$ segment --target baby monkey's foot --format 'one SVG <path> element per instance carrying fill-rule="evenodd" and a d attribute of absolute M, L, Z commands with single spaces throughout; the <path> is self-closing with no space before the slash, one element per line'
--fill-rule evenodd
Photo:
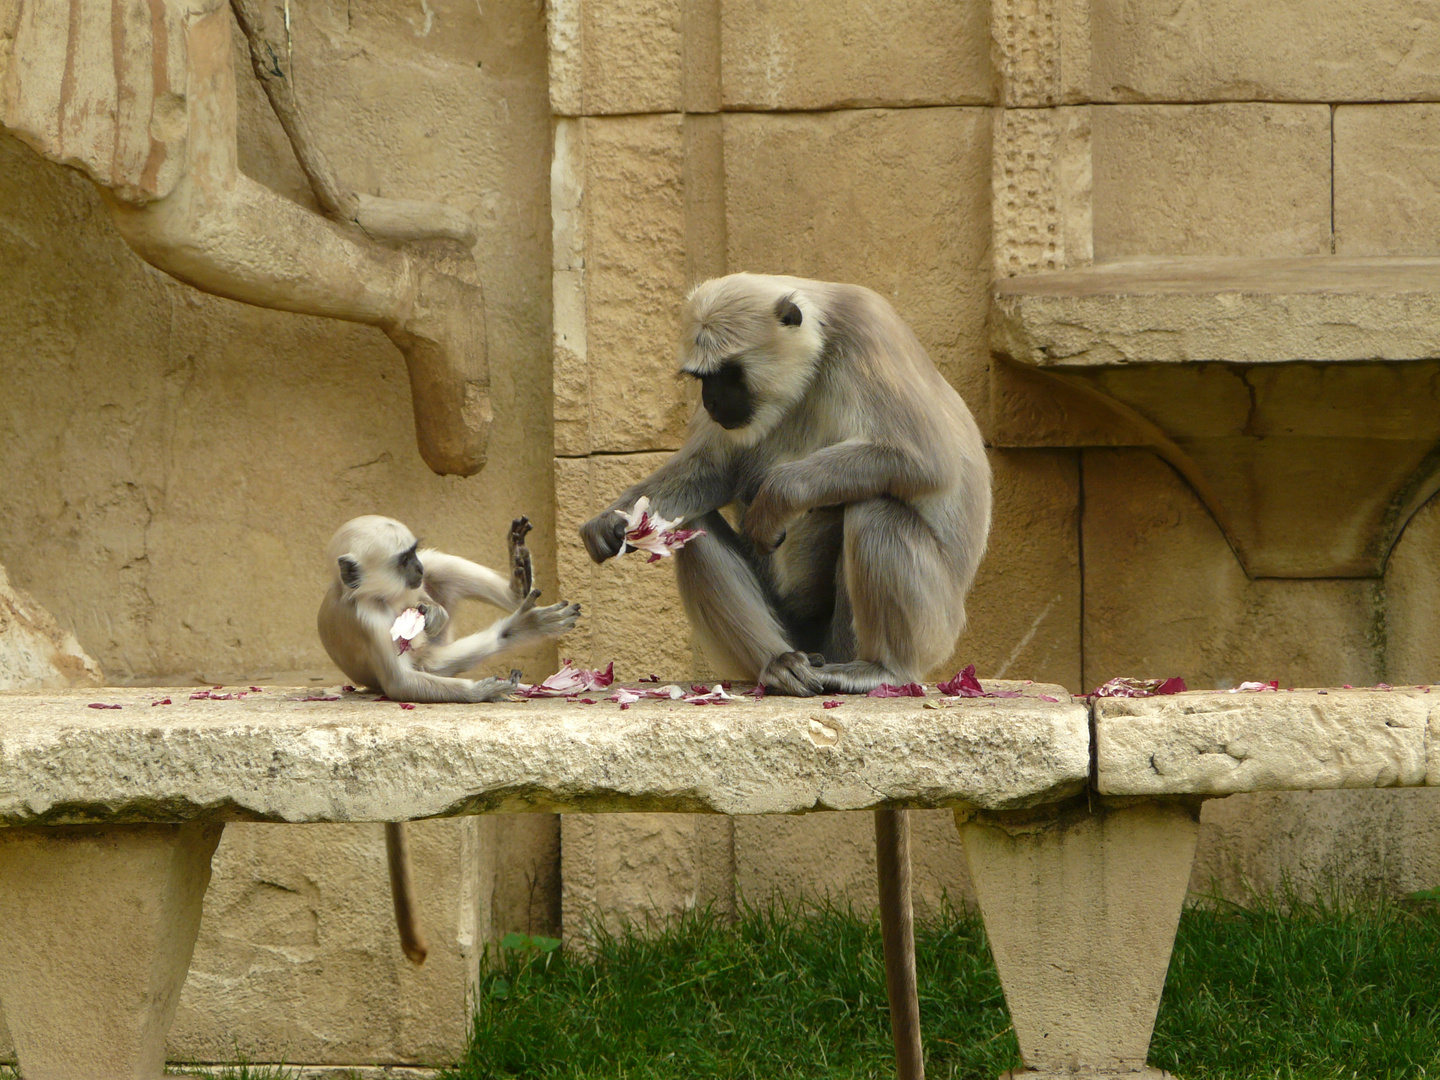
<path fill-rule="evenodd" d="M 544 607 L 537 607 L 536 602 L 541 590 L 531 589 L 516 611 L 506 618 L 502 633 L 506 648 L 526 642 L 561 636 L 574 627 L 580 612 L 580 604 L 561 602 Z"/>
<path fill-rule="evenodd" d="M 512 598 L 518 607 L 533 589 L 533 570 L 531 556 L 525 544 L 525 540 L 532 527 L 527 517 L 522 516 L 512 521 L 508 538 L 510 562 L 512 571 L 510 591 Z"/>

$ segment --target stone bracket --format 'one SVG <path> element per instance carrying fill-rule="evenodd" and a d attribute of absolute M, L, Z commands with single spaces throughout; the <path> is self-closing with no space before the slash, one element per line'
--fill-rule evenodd
<path fill-rule="evenodd" d="M 210 878 L 210 861 L 224 827 L 218 824 L 153 825 L 0 829 L 0 1003 L 27 1080 L 94 1080 L 99 1077 L 157 1080 L 164 1074 L 166 1035 L 173 1020 L 199 928 L 203 897 Z"/>
<path fill-rule="evenodd" d="M 1144 802 L 1126 806 L 1089 808 L 1083 799 L 1064 812 L 1040 817 L 1026 812 L 956 815 L 972 878 L 1026 1069 L 1014 1077 L 1165 1075 L 1145 1065 L 1198 836 L 1198 810 L 1182 803 Z"/>
<path fill-rule="evenodd" d="M 1250 578 L 1378 577 L 1410 516 L 1440 488 L 1440 259 L 1179 259 L 1139 260 L 1009 278 L 996 285 L 991 315 L 993 438 L 998 446 L 1144 445 L 1154 448 L 1187 479 L 1218 522 Z"/>

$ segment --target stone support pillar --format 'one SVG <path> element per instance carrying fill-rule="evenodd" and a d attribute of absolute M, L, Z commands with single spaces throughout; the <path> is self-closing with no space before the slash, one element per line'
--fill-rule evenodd
<path fill-rule="evenodd" d="M 0 829 L 0 1000 L 18 1055 L 20 1073 L 28 1080 L 154 1080 L 163 1076 L 166 1038 L 188 969 L 210 874 L 210 859 L 220 839 L 222 825 L 188 824 Z"/>
<path fill-rule="evenodd" d="M 1057 815 L 1054 809 L 957 817 L 973 882 L 1026 1068 L 1007 1075 L 1037 1080 L 1143 1076 L 1157 1078 L 1167 1075 L 1145 1063 L 1196 844 L 1198 810 L 1179 803 L 1148 802 L 1090 809 L 1083 800 Z"/>

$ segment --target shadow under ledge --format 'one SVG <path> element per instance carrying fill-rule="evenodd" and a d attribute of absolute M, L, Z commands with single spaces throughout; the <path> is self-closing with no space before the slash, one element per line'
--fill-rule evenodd
<path fill-rule="evenodd" d="M 1440 487 L 1440 258 L 1310 258 L 1274 259 L 1198 258 L 1139 259 L 1002 280 L 995 288 L 991 310 L 992 442 L 998 446 L 1151 446 L 1180 471 L 1214 515 L 1250 578 L 1378 577 L 1406 522 Z"/>

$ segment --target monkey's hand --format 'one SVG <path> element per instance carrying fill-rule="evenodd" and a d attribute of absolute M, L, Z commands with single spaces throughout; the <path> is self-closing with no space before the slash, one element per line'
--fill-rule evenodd
<path fill-rule="evenodd" d="M 431 600 L 417 605 L 418 609 L 424 618 L 424 631 L 427 637 L 433 639 L 437 638 L 448 624 L 449 618 L 448 612 L 443 606 Z"/>
<path fill-rule="evenodd" d="M 536 607 L 536 601 L 541 591 L 533 588 L 524 599 L 515 612 L 501 620 L 500 631 L 501 647 L 507 649 L 532 641 L 561 636 L 575 626 L 580 610 L 580 604 L 561 602 L 544 607 Z"/>
<path fill-rule="evenodd" d="M 805 652 L 793 651 L 775 656 L 760 674 L 758 681 L 770 693 L 803 697 L 813 696 L 822 689 L 819 677 L 812 664 L 811 656 Z"/>
<path fill-rule="evenodd" d="M 510 587 L 511 599 L 518 608 L 533 589 L 533 571 L 530 554 L 524 540 L 532 527 L 527 517 L 522 516 L 513 520 L 510 529 L 508 541 L 512 573 Z"/>
<path fill-rule="evenodd" d="M 760 487 L 745 513 L 742 525 L 743 531 L 761 554 L 769 554 L 784 541 L 786 530 L 784 525 L 798 513 L 783 467 L 776 467 Z"/>
<path fill-rule="evenodd" d="M 467 701 L 474 703 L 505 701 L 517 690 L 521 677 L 521 672 L 517 669 L 512 669 L 507 680 L 490 677 L 473 681 L 467 694 Z"/>
<path fill-rule="evenodd" d="M 580 534 L 587 551 L 594 562 L 601 563 L 623 551 L 625 547 L 625 536 L 628 526 L 626 517 L 618 511 L 608 510 L 587 521 L 580 529 Z"/>

